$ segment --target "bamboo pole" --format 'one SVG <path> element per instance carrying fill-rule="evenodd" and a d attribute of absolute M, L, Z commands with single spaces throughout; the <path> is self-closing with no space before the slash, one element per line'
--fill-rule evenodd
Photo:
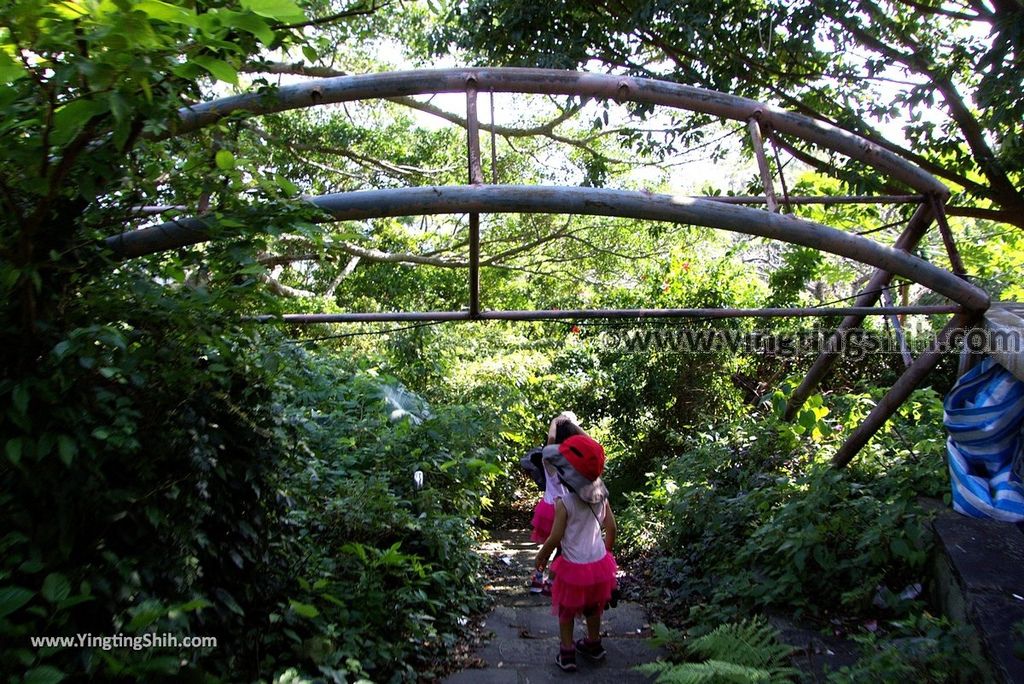
<path fill-rule="evenodd" d="M 339 193 L 312 198 L 310 202 L 325 212 L 323 220 L 359 220 L 381 217 L 457 213 L 539 213 L 611 216 L 698 225 L 779 240 L 817 249 L 872 265 L 886 273 L 894 273 L 925 286 L 969 309 L 984 310 L 990 305 L 987 293 L 970 283 L 911 254 L 806 219 L 704 200 L 600 188 L 504 186 L 472 186 L 418 187 Z M 202 219 L 194 218 L 160 225 L 109 237 L 106 244 L 119 257 L 132 257 L 196 243 L 209 238 L 210 226 Z"/>
<path fill-rule="evenodd" d="M 905 306 L 909 304 L 910 283 L 906 282 L 902 282 L 899 287 L 901 304 Z M 900 318 L 902 324 L 904 322 L 904 318 L 902 315 Z"/>
<path fill-rule="evenodd" d="M 864 318 L 856 314 L 846 317 L 840 324 L 827 345 L 810 367 L 801 383 L 789 398 L 784 415 L 784 420 L 792 420 L 807 399 L 817 388 L 821 381 L 839 358 L 838 344 L 847 331 L 860 326 Z M 918 207 L 894 245 L 895 250 L 905 253 L 911 252 L 924 236 L 933 217 L 933 207 L 926 203 Z M 857 306 L 871 306 L 877 303 L 881 292 L 892 282 L 893 274 L 889 269 L 878 268 L 853 303 Z"/>
<path fill-rule="evenodd" d="M 772 142 L 773 154 L 776 162 L 776 166 L 778 170 L 780 183 L 783 195 L 783 206 L 785 213 L 792 213 L 792 206 L 790 200 L 785 177 L 783 165 L 780 158 L 779 149 L 779 144 L 775 132 L 769 132 L 769 137 Z"/>
<path fill-rule="evenodd" d="M 482 68 L 478 69 L 444 69 L 381 73 L 318 79 L 283 86 L 271 92 L 256 92 L 228 97 L 180 108 L 177 121 L 168 121 L 168 131 L 151 136 L 158 139 L 189 133 L 234 113 L 245 112 L 258 115 L 325 104 L 426 94 L 464 92 L 467 77 L 474 77 L 478 88 L 501 92 L 566 95 L 589 98 L 639 102 L 688 110 L 744 122 L 757 114 L 763 124 L 776 131 L 840 153 L 885 172 L 895 179 L 922 193 L 936 193 L 943 199 L 949 196 L 949 190 L 932 175 L 878 145 L 818 120 L 750 99 L 672 82 L 612 75 L 529 68 Z"/>
<path fill-rule="evenodd" d="M 951 337 L 958 331 L 968 326 L 977 315 L 973 312 L 960 312 L 952 317 L 926 351 L 919 356 L 875 406 L 858 427 L 853 431 L 834 456 L 832 462 L 835 467 L 845 467 L 859 451 L 897 410 L 917 387 L 920 382 L 933 370 L 949 347 Z"/>
<path fill-rule="evenodd" d="M 467 311 L 439 311 L 357 312 L 347 313 L 262 315 L 249 319 L 258 322 L 280 322 L 292 324 L 360 323 L 373 322 L 430 322 L 478 320 L 532 321 L 545 320 L 632 319 L 728 319 L 745 317 L 762 318 L 789 317 L 825 317 L 847 315 L 890 315 L 894 313 L 931 314 L 956 313 L 962 311 L 961 307 L 953 305 L 926 305 L 918 306 L 884 308 L 878 307 L 838 307 L 834 308 L 792 307 L 752 309 L 744 308 L 624 309 L 519 310 L 497 311 L 480 311 L 476 316 Z"/>

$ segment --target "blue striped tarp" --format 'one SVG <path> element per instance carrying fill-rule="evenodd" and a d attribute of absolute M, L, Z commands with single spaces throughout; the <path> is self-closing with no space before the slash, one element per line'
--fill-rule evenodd
<path fill-rule="evenodd" d="M 944 403 L 944 422 L 949 433 L 947 444 L 948 462 L 951 476 L 953 508 L 962 514 L 1011 522 L 1024 522 L 1024 486 L 1021 481 L 1019 465 L 1024 457 L 1024 384 L 992 359 L 986 357 L 983 362 L 962 376 L 947 396 Z"/>

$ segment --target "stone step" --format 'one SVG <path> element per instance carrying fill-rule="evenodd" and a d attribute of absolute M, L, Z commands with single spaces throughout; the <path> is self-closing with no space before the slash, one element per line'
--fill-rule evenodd
<path fill-rule="evenodd" d="M 1024 623 L 1024 534 L 1016 525 L 992 520 L 970 518 L 946 509 L 932 523 L 939 542 L 934 566 L 936 599 L 945 614 L 955 621 L 973 626 L 978 634 L 978 643 L 971 645 L 990 664 L 992 680 L 1008 684 L 1024 682 L 1024 634 L 1014 633 L 1015 624 Z"/>

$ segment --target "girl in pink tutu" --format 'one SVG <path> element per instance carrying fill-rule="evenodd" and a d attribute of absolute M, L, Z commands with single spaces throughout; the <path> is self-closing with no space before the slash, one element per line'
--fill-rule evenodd
<path fill-rule="evenodd" d="M 555 502 L 558 497 L 565 495 L 566 491 L 558 478 L 556 469 L 539 459 L 540 463 L 528 465 L 524 458 L 523 466 L 532 470 L 538 466 L 544 471 L 541 478 L 545 492 L 535 506 L 531 523 L 532 528 L 531 540 L 541 544 L 545 543 L 550 535 L 555 515 Z M 578 426 L 578 419 L 574 413 L 567 411 L 555 417 L 550 424 L 547 439 L 547 445 L 558 444 L 575 435 L 582 435 L 586 433 Z M 542 572 L 536 572 L 531 584 L 531 592 L 550 594 L 554 573 L 549 574 L 549 579 L 545 580 Z M 527 459 L 537 451 L 542 452 L 536 456 L 542 456 L 543 450 L 532 450 Z"/>
<path fill-rule="evenodd" d="M 556 499 L 552 531 L 537 556 L 535 565 L 538 571 L 544 571 L 553 550 L 560 545 L 561 553 L 551 566 L 555 576 L 552 588 L 552 613 L 558 616 L 561 643 L 556 662 L 563 671 L 576 671 L 576 652 L 596 661 L 606 657 L 600 637 L 602 612 L 616 586 L 617 566 L 612 552 L 616 531 L 614 517 L 608 501 L 608 492 L 600 478 L 604 468 L 605 456 L 602 446 L 587 435 L 575 435 L 560 443 L 545 446 L 542 459 L 545 465 L 550 465 L 567 491 Z M 586 618 L 587 638 L 573 641 L 573 630 L 575 617 L 581 614 Z"/>

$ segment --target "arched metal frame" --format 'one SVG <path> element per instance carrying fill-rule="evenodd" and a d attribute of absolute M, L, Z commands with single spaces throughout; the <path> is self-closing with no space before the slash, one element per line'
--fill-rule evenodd
<path fill-rule="evenodd" d="M 942 210 L 950 191 L 933 176 L 880 146 L 817 120 L 745 98 L 659 80 L 540 69 L 483 68 L 408 71 L 312 80 L 271 90 L 219 99 L 179 110 L 179 117 L 161 137 L 180 136 L 239 112 L 257 115 L 326 104 L 427 94 L 465 92 L 467 100 L 469 186 L 421 187 L 351 192 L 308 198 L 324 212 L 324 221 L 467 212 L 470 220 L 469 301 L 468 311 L 328 314 L 283 316 L 289 322 L 512 319 L 646 317 L 723 317 L 765 315 L 847 315 L 789 402 L 786 415 L 792 418 L 836 360 L 839 336 L 861 324 L 865 315 L 949 311 L 955 314 L 928 350 L 919 356 L 838 451 L 833 462 L 845 466 L 938 362 L 953 333 L 977 319 L 991 304 L 987 293 L 962 278 L 962 265 Z M 759 236 L 815 248 L 875 266 L 877 270 L 851 307 L 835 309 L 732 310 L 684 309 L 582 310 L 558 313 L 481 311 L 479 299 L 479 213 L 539 213 L 601 215 L 691 224 Z M 650 104 L 694 111 L 746 123 L 765 187 L 768 211 L 740 206 L 727 198 L 678 197 L 608 189 L 482 184 L 476 94 L 483 92 L 561 95 Z M 893 248 L 808 220 L 779 213 L 761 137 L 775 132 L 790 135 L 870 165 L 921 195 L 849 199 L 845 201 L 917 202 L 921 203 Z M 187 218 L 110 236 L 105 243 L 117 255 L 125 259 L 210 240 L 210 226 L 203 218 Z M 894 274 L 923 285 L 959 304 L 953 307 L 874 307 Z M 933 220 L 937 221 L 956 273 L 941 269 L 911 254 Z M 830 203 L 845 200 L 822 198 Z"/>

